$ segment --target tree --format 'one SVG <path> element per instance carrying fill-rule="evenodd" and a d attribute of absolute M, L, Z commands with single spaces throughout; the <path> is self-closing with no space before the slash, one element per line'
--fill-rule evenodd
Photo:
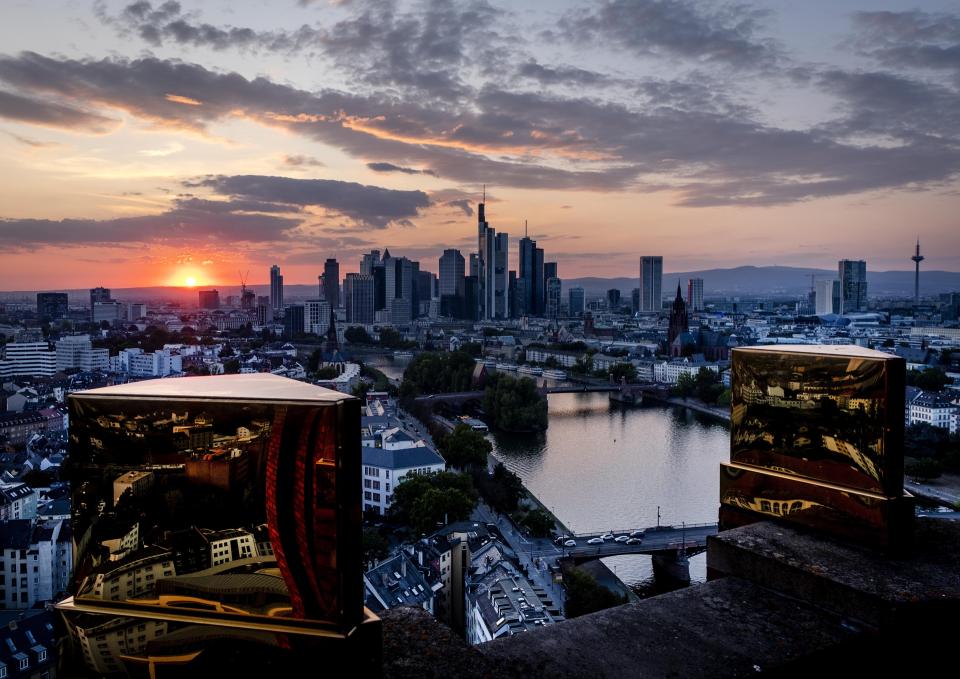
<path fill-rule="evenodd" d="M 623 379 L 628 383 L 635 381 L 637 376 L 636 367 L 630 363 L 617 363 L 612 366 L 609 371 L 610 376 L 615 383 L 620 383 Z"/>
<path fill-rule="evenodd" d="M 230 344 L 225 344 L 221 350 L 219 354 L 220 358 L 227 358 L 232 357 L 236 355 L 236 353 Z"/>
<path fill-rule="evenodd" d="M 581 375 L 588 375 L 592 373 L 593 369 L 593 359 L 591 355 L 586 354 L 576 359 L 574 366 L 571 367 L 571 372 Z"/>
<path fill-rule="evenodd" d="M 488 456 L 492 450 L 492 445 L 481 433 L 463 424 L 458 424 L 451 433 L 436 440 L 440 452 L 449 466 L 463 469 L 474 467 L 481 467 L 486 468 Z"/>
<path fill-rule="evenodd" d="M 308 359 L 307 364 L 307 370 L 311 373 L 315 373 L 319 369 L 319 365 L 322 359 L 322 352 L 320 348 L 316 348 L 311 354 Z"/>
<path fill-rule="evenodd" d="M 692 395 L 696 388 L 696 383 L 695 378 L 688 373 L 681 373 L 678 378 L 676 385 L 671 389 L 672 395 L 679 396 L 686 398 Z"/>
<path fill-rule="evenodd" d="M 232 359 L 224 362 L 224 374 L 236 374 L 240 372 L 240 363 L 238 359 Z"/>
<path fill-rule="evenodd" d="M 942 473 L 942 464 L 937 460 L 933 458 L 923 458 L 919 459 L 909 458 L 905 458 L 904 473 L 908 476 L 918 479 L 929 480 L 940 477 Z"/>
<path fill-rule="evenodd" d="M 409 526 L 417 532 L 429 534 L 435 531 L 438 523 L 466 520 L 472 513 L 478 498 L 469 475 L 450 472 L 438 472 L 440 473 L 408 476 L 394 489 L 393 502 L 390 511 L 392 518 L 402 524 Z"/>
<path fill-rule="evenodd" d="M 914 386 L 925 391 L 940 392 L 950 381 L 945 372 L 939 368 L 933 367 L 923 370 L 922 372 L 914 370 L 908 371 L 907 381 L 908 385 Z"/>
<path fill-rule="evenodd" d="M 526 377 L 518 379 L 509 375 L 497 374 L 486 388 L 483 401 L 484 411 L 491 416 L 495 427 L 508 431 L 544 431 L 548 424 L 546 397 L 538 391 L 534 381 Z"/>
<path fill-rule="evenodd" d="M 365 344 L 373 344 L 373 339 L 363 326 L 349 326 L 344 332 L 344 338 L 348 343 Z"/>
<path fill-rule="evenodd" d="M 549 513 L 541 509 L 534 509 L 525 516 L 522 523 L 529 531 L 532 536 L 537 537 L 546 537 L 551 535 L 556 525 L 554 520 Z"/>
<path fill-rule="evenodd" d="M 362 536 L 363 559 L 365 563 L 371 564 L 384 558 L 388 555 L 389 545 L 386 539 L 380 533 L 376 528 L 364 528 Z"/>
<path fill-rule="evenodd" d="M 627 597 L 615 593 L 598 583 L 592 575 L 578 568 L 572 568 L 565 572 L 564 577 L 567 593 L 566 599 L 565 614 L 568 619 L 576 617 L 626 603 Z"/>
<path fill-rule="evenodd" d="M 501 513 L 508 513 L 517 509 L 520 498 L 525 494 L 525 489 L 521 480 L 516 474 L 509 470 L 501 463 L 497 463 L 492 474 L 488 474 L 485 470 L 476 468 L 473 471 L 474 482 L 485 502 Z"/>

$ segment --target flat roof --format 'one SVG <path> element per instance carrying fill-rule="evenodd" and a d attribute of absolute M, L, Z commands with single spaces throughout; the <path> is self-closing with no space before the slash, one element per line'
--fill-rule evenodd
<path fill-rule="evenodd" d="M 175 399 L 235 399 L 242 400 L 338 402 L 354 398 L 344 393 L 269 373 L 196 376 L 173 378 L 161 378 L 74 392 L 70 397 L 149 397 Z"/>
<path fill-rule="evenodd" d="M 781 345 L 766 345 L 735 347 L 732 352 L 755 352 L 802 354 L 812 354 L 826 356 L 865 358 L 877 360 L 891 360 L 900 358 L 892 354 L 862 347 L 858 345 L 802 345 L 785 344 Z"/>

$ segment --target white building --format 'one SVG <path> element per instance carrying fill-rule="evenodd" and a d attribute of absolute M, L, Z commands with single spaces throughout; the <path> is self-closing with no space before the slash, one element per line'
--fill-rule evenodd
<path fill-rule="evenodd" d="M 433 473 L 445 470 L 445 463 L 442 457 L 433 449 L 425 445 L 397 448 L 390 444 L 389 448 L 375 447 L 366 445 L 362 445 L 363 485 L 363 511 L 372 510 L 383 515 L 392 504 L 393 489 L 409 475 Z"/>
<path fill-rule="evenodd" d="M 477 644 L 528 631 L 535 630 L 563 619 L 558 610 L 550 607 L 536 592 L 532 583 L 506 562 L 502 561 L 479 579 L 474 579 L 467 595 L 466 635 L 468 643 Z"/>
<path fill-rule="evenodd" d="M 940 428 L 951 430 L 951 426 L 956 429 L 955 416 L 960 408 L 943 397 L 939 394 L 921 391 L 907 404 L 907 421 L 909 425 L 924 423 Z"/>
<path fill-rule="evenodd" d="M 67 591 L 72 571 L 72 544 L 68 522 L 63 520 L 39 522 L 29 519 L 0 521 L 0 571 L 4 576 L 0 586 L 0 608 L 10 609 L 29 608 L 38 602 L 51 601 L 60 593 Z"/>
<path fill-rule="evenodd" d="M 128 372 L 131 376 L 144 377 L 161 377 L 182 372 L 182 358 L 179 354 L 166 349 L 162 349 L 152 353 L 144 353 L 142 349 L 136 348 L 129 348 L 121 351 L 117 356 L 110 359 L 110 369 L 119 372 Z"/>
<path fill-rule="evenodd" d="M 654 381 L 667 384 L 676 384 L 680 375 L 685 374 L 695 378 L 701 368 L 706 368 L 718 373 L 720 372 L 720 366 L 716 363 L 712 363 L 704 361 L 693 361 L 687 358 L 677 360 L 657 362 L 653 365 L 654 373 Z"/>
<path fill-rule="evenodd" d="M 111 324 L 126 318 L 125 308 L 123 304 L 117 301 L 106 301 L 102 302 L 94 302 L 92 310 L 92 322 L 99 323 L 106 321 Z"/>
<path fill-rule="evenodd" d="M 304 304 L 304 332 L 319 335 L 324 335 L 328 330 L 332 308 L 330 303 L 324 300 L 307 300 Z"/>
<path fill-rule="evenodd" d="M 210 546 L 211 566 L 217 566 L 239 560 L 252 558 L 258 555 L 257 542 L 253 534 L 241 529 L 227 529 L 207 534 Z"/>
<path fill-rule="evenodd" d="M 5 345 L 5 358 L 0 363 L 0 377 L 32 376 L 53 376 L 57 370 L 56 352 L 50 349 L 48 342 L 40 342 L 16 342 Z"/>
<path fill-rule="evenodd" d="M 55 343 L 56 352 L 57 370 L 61 371 L 73 369 L 80 369 L 85 371 L 96 370 L 109 370 L 110 365 L 108 349 L 94 349 L 89 335 L 70 335 L 62 338 Z"/>
<path fill-rule="evenodd" d="M 22 483 L 0 485 L 0 520 L 33 519 L 37 518 L 38 498 L 36 491 L 26 484 Z"/>

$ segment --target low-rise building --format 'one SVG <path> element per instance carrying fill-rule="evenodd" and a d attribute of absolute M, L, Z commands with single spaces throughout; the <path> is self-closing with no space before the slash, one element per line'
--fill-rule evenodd
<path fill-rule="evenodd" d="M 362 451 L 363 479 L 363 511 L 375 511 L 382 516 L 391 507 L 394 488 L 408 476 L 444 471 L 446 466 L 442 457 L 434 450 L 426 445 L 395 449 L 378 448 L 364 445 Z"/>
<path fill-rule="evenodd" d="M 384 561 L 368 571 L 363 576 L 367 606 L 376 612 L 400 606 L 417 606 L 433 614 L 435 593 L 434 588 L 420 568 L 413 563 L 403 551 Z"/>
<path fill-rule="evenodd" d="M 954 416 L 960 408 L 939 393 L 919 391 L 907 404 L 907 420 L 909 425 L 924 423 L 940 428 L 950 430 Z"/>
<path fill-rule="evenodd" d="M 556 622 L 562 618 L 535 586 L 507 562 L 501 561 L 487 573 L 474 581 L 467 595 L 467 642 L 477 644 L 506 636 L 534 630 Z"/>
<path fill-rule="evenodd" d="M 252 558 L 258 555 L 257 543 L 254 535 L 243 529 L 226 529 L 206 534 L 210 548 L 210 563 L 213 567 L 240 560 Z"/>
<path fill-rule="evenodd" d="M 53 610 L 33 609 L 6 613 L 0 616 L 0 677 L 12 679 L 27 678 L 48 679 L 57 675 L 59 641 L 56 628 L 57 620 Z"/>
<path fill-rule="evenodd" d="M 72 570 L 72 541 L 68 522 L 63 520 L 37 522 L 30 519 L 0 520 L 0 608 L 12 609 L 29 608 L 40 602 L 52 601 L 59 593 L 67 591 Z"/>

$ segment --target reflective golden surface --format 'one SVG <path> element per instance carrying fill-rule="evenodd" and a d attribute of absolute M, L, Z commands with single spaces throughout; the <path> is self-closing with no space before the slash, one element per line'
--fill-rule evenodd
<path fill-rule="evenodd" d="M 800 524 L 858 541 L 884 545 L 901 544 L 909 532 L 912 503 L 903 493 L 903 438 L 905 363 L 898 357 L 857 347 L 839 346 L 735 348 L 731 358 L 731 463 L 721 465 L 721 529 L 765 518 Z"/>

